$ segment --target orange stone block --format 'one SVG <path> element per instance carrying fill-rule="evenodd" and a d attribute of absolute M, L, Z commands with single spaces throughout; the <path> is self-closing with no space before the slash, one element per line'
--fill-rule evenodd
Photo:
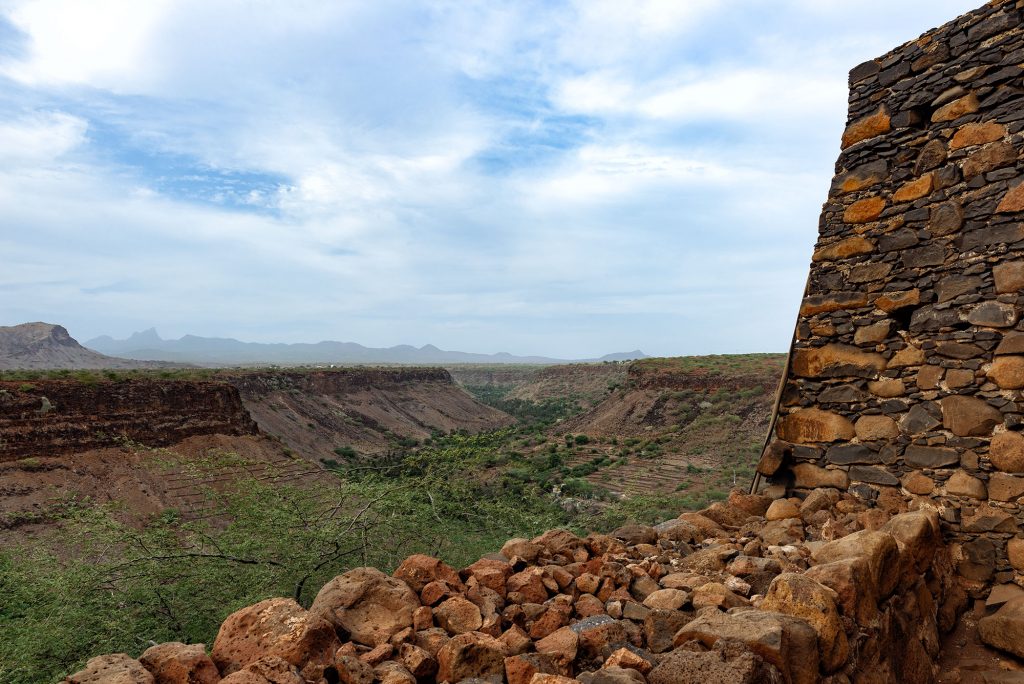
<path fill-rule="evenodd" d="M 894 202 L 908 202 L 916 200 L 926 196 L 932 192 L 934 185 L 934 179 L 933 174 L 929 173 L 920 178 L 909 182 L 900 187 L 893 195 Z"/>
<path fill-rule="evenodd" d="M 856 236 L 834 243 L 819 247 L 813 254 L 812 259 L 814 262 L 827 261 L 832 261 L 858 255 L 867 254 L 874 251 L 874 244 L 869 240 L 860 236 Z"/>
<path fill-rule="evenodd" d="M 885 207 L 886 203 L 884 199 L 880 197 L 870 197 L 856 202 L 851 205 L 844 211 L 843 220 L 847 223 L 857 224 L 870 222 L 878 218 L 881 214 Z"/>
<path fill-rule="evenodd" d="M 949 143 L 950 149 L 955 150 L 996 141 L 1004 137 L 1006 133 L 1005 126 L 992 122 L 985 123 L 969 123 L 959 128 Z"/>
<path fill-rule="evenodd" d="M 980 103 L 976 95 L 973 92 L 941 107 L 932 114 L 932 122 L 938 123 L 952 121 L 964 116 L 978 111 L 980 107 Z"/>
<path fill-rule="evenodd" d="M 916 288 L 909 291 L 883 293 L 875 302 L 876 307 L 888 313 L 909 306 L 914 306 L 920 303 L 920 291 Z"/>
<path fill-rule="evenodd" d="M 996 213 L 1008 213 L 1024 211 L 1024 183 L 1020 183 L 1008 191 L 996 209 Z"/>
<path fill-rule="evenodd" d="M 879 109 L 876 113 L 863 118 L 849 125 L 843 134 L 841 148 L 845 149 L 856 143 L 887 133 L 891 130 L 891 118 L 884 108 Z"/>

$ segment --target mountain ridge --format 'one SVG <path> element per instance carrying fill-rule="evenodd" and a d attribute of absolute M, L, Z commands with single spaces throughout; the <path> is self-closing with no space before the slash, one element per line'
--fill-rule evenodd
<path fill-rule="evenodd" d="M 343 364 L 383 363 L 416 364 L 493 363 L 549 365 L 584 362 L 622 361 L 648 357 L 641 351 L 619 352 L 592 359 L 564 359 L 540 356 L 519 356 L 504 352 L 491 354 L 443 350 L 429 343 L 422 346 L 400 345 L 384 348 L 367 347 L 358 343 L 326 340 L 314 343 L 267 343 L 245 342 L 236 339 L 187 335 L 175 340 L 161 338 L 154 327 L 134 333 L 122 341 L 106 335 L 88 340 L 84 346 L 102 354 L 137 360 L 167 361 L 180 363 L 237 365 L 249 363 L 296 364 L 326 363 Z"/>

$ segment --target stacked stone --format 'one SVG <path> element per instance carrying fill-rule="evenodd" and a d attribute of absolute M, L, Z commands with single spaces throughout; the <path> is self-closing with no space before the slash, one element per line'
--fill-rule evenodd
<path fill-rule="evenodd" d="M 823 210 L 806 293 L 800 314 L 774 437 L 762 457 L 758 471 L 791 493 L 831 485 L 870 499 L 889 488 L 940 502 L 945 532 L 956 541 L 960 573 L 979 596 L 992 581 L 1024 583 L 1024 560 L 1009 557 L 1006 548 L 1024 524 L 1024 321 L 1024 181 L 1024 27 L 1020 2 L 1003 1 L 989 4 L 850 72 L 850 116 L 829 197 Z"/>
<path fill-rule="evenodd" d="M 475 684 L 803 684 L 866 681 L 933 682 L 941 632 L 951 629 L 967 598 L 956 584 L 935 511 L 907 512 L 904 500 L 892 497 L 870 507 L 853 495 L 822 489 L 803 500 L 732 493 L 729 500 L 653 527 L 627 525 L 609 535 L 578 537 L 564 529 L 506 543 L 499 554 L 488 555 L 458 572 L 436 558 L 415 554 L 389 576 L 372 568 L 355 568 L 325 584 L 308 610 L 290 599 L 276 598 L 236 611 L 224 621 L 209 655 L 202 645 L 159 644 L 135 659 L 123 653 L 97 657 L 66 680 L 72 684 L 429 684 L 435 682 Z M 1018 620 L 1006 613 L 992 630 L 1004 648 L 1014 651 Z"/>

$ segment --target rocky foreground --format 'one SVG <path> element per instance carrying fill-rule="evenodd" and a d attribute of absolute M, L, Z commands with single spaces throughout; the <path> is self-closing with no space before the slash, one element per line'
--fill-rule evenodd
<path fill-rule="evenodd" d="M 429 556 L 412 555 L 390 576 L 372 568 L 355 568 L 329 581 L 307 611 L 289 598 L 273 598 L 235 612 L 223 622 L 209 655 L 202 644 L 164 643 L 148 649 L 136 660 L 123 653 L 96 657 L 66 682 L 136 684 L 369 684 L 462 683 L 555 684 L 576 681 L 600 684 L 935 682 L 941 633 L 953 627 L 968 598 L 956 582 L 951 555 L 940 535 L 937 514 L 923 498 L 909 503 L 897 495 L 868 503 L 836 490 L 818 489 L 802 501 L 732 493 L 728 500 L 653 527 L 628 525 L 609 535 L 576 536 L 564 530 L 550 531 L 532 540 L 512 539 L 501 550 L 458 571 Z M 992 644 L 1024 658 L 1024 607 L 1017 598 L 980 623 L 982 635 Z M 1009 672 L 998 682 L 1024 681 L 1024 674 Z"/>

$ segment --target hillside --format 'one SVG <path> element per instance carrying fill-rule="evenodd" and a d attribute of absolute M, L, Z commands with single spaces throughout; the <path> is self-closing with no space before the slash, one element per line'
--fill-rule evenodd
<path fill-rule="evenodd" d="M 767 431 L 779 378 L 786 360 L 782 354 L 748 355 L 649 359 L 630 363 L 625 381 L 591 409 L 563 421 L 553 431 L 554 440 L 534 448 L 559 451 L 576 474 L 585 476 L 589 482 L 621 494 L 722 491 L 749 481 Z"/>
<path fill-rule="evenodd" d="M 107 356 L 81 346 L 62 326 L 39 322 L 0 327 L 0 370 L 21 369 L 122 369 L 145 367 L 165 366 L 169 364 L 146 363 Z"/>

